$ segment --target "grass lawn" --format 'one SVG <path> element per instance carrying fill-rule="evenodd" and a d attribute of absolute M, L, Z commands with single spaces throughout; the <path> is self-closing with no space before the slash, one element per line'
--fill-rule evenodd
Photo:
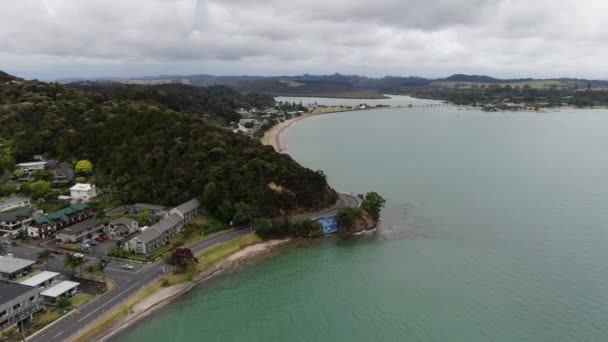
<path fill-rule="evenodd" d="M 198 259 L 198 263 L 195 268 L 191 272 L 180 274 L 172 274 L 165 277 L 162 281 L 167 280 L 164 283 L 165 286 L 178 284 L 185 281 L 190 281 L 199 274 L 230 255 L 248 246 L 262 242 L 261 238 L 254 234 L 249 234 L 220 244 L 195 254 Z"/>
<path fill-rule="evenodd" d="M 91 299 L 93 298 L 93 294 L 81 293 L 83 292 L 76 294 L 71 300 L 73 308 L 77 308 L 83 305 Z"/>

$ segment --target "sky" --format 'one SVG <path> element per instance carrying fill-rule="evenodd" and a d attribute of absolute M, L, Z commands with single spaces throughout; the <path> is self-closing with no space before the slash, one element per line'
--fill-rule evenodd
<path fill-rule="evenodd" d="M 20 77 L 48 80 L 71 77 L 134 77 L 168 74 L 258 75 L 353 74 L 377 77 L 388 75 L 400 76 L 445 77 L 455 73 L 484 74 L 500 77 L 576 77 L 608 79 L 608 25 L 603 25 L 608 9 L 608 1 L 600 0 L 251 0 L 5 0 L 0 7 L 0 69 Z"/>

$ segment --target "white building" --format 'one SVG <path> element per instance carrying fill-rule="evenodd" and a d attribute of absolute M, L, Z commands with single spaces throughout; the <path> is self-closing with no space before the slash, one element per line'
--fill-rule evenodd
<path fill-rule="evenodd" d="M 90 184 L 86 183 L 78 183 L 70 188 L 71 202 L 74 203 L 88 203 L 92 199 L 97 196 L 97 191 L 95 185 Z"/>
<path fill-rule="evenodd" d="M 37 287 L 43 289 L 47 287 L 52 284 L 56 280 L 57 280 L 60 274 L 56 272 L 46 271 L 42 271 L 44 272 L 39 273 L 20 282 L 21 285 L 25 285 L 33 287 Z"/>
<path fill-rule="evenodd" d="M 51 304 L 57 303 L 59 299 L 64 297 L 66 298 L 70 298 L 75 295 L 78 291 L 78 286 L 79 288 L 80 283 L 71 281 L 63 281 L 49 288 L 40 294 L 45 300 L 45 301 Z"/>
<path fill-rule="evenodd" d="M 35 161 L 33 162 L 29 162 L 21 163 L 17 164 L 17 168 L 18 167 L 24 172 L 28 172 L 40 170 L 44 170 L 48 162 L 44 161 Z"/>

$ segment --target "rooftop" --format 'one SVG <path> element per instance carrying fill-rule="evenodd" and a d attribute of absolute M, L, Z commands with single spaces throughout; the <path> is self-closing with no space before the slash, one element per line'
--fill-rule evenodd
<path fill-rule="evenodd" d="M 1 200 L 0 201 L 0 208 L 4 207 L 8 207 L 17 205 L 20 203 L 29 203 L 29 199 L 24 197 L 12 197 Z"/>
<path fill-rule="evenodd" d="M 17 166 L 25 168 L 35 166 L 45 165 L 48 163 L 45 161 L 33 161 L 31 162 L 26 162 L 17 164 Z"/>
<path fill-rule="evenodd" d="M 15 273 L 36 263 L 36 262 L 32 260 L 16 258 L 3 256 L 0 256 L 0 273 L 9 274 Z"/>
<path fill-rule="evenodd" d="M 8 282 L 0 281 L 0 305 L 5 303 L 31 291 L 32 287 L 24 285 L 13 283 Z"/>
<path fill-rule="evenodd" d="M 78 234 L 82 232 L 86 231 L 103 223 L 102 222 L 102 221 L 96 218 L 90 218 L 92 219 L 85 220 L 68 227 L 60 230 L 58 233 L 71 234 Z"/>
<path fill-rule="evenodd" d="M 49 288 L 41 293 L 42 296 L 48 297 L 55 298 L 80 285 L 80 283 L 71 281 L 63 281 L 58 284 Z"/>
<path fill-rule="evenodd" d="M 200 207 L 200 203 L 197 199 L 193 199 L 181 204 L 174 209 L 178 209 L 181 213 L 186 213 L 196 209 Z"/>
<path fill-rule="evenodd" d="M 19 218 L 26 218 L 31 216 L 34 211 L 34 208 L 30 207 L 22 207 L 24 208 L 20 208 L 1 213 L 0 214 L 0 222 L 8 222 L 15 221 Z"/>
<path fill-rule="evenodd" d="M 125 217 L 120 217 L 122 218 L 115 219 L 111 221 L 110 220 L 110 224 L 119 225 L 130 225 L 134 222 L 137 222 L 134 219 Z"/>
<path fill-rule="evenodd" d="M 60 274 L 56 272 L 47 271 L 43 271 L 43 272 L 37 274 L 20 282 L 20 284 L 28 286 L 38 286 L 43 283 L 56 277 Z"/>
<path fill-rule="evenodd" d="M 176 214 L 172 214 L 169 218 L 161 220 L 161 221 L 142 231 L 143 232 L 136 237 L 144 243 L 150 242 L 160 236 L 164 232 L 176 226 L 178 222 L 182 220 L 180 216 Z"/>
<path fill-rule="evenodd" d="M 167 210 L 168 208 L 164 206 L 151 204 L 145 203 L 137 203 L 133 205 L 134 208 L 143 209 L 155 210 L 160 211 Z"/>
<path fill-rule="evenodd" d="M 89 191 L 91 190 L 93 186 L 91 184 L 87 183 L 78 183 L 76 184 L 69 189 L 72 191 Z"/>

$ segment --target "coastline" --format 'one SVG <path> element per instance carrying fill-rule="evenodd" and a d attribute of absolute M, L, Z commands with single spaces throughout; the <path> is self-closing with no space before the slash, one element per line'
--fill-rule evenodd
<path fill-rule="evenodd" d="M 138 301 L 130 308 L 126 314 L 116 320 L 101 334 L 95 336 L 95 341 L 107 341 L 132 326 L 136 323 L 169 304 L 181 296 L 187 293 L 195 287 L 227 271 L 232 270 L 245 263 L 264 256 L 292 242 L 293 238 L 285 238 L 287 239 L 265 241 L 248 246 L 231 254 L 224 259 L 199 274 L 192 281 L 162 288 Z M 79 341 L 83 339 L 85 332 L 95 328 L 95 321 L 91 327 L 86 327 L 76 334 L 68 339 L 68 341 Z M 147 289 L 148 285 L 132 296 L 136 297 Z M 162 275 L 150 283 L 151 285 L 159 281 Z M 131 297 L 124 301 L 128 302 Z"/>
<path fill-rule="evenodd" d="M 352 109 L 352 108 L 341 110 L 306 114 L 281 122 L 272 127 L 266 132 L 261 140 L 262 144 L 272 146 L 278 153 L 288 153 L 288 147 L 285 141 L 282 137 L 283 133 L 290 127 L 300 121 L 317 116 L 342 113 L 375 110 L 379 110 L 396 109 L 401 107 L 395 106 L 386 106 L 384 107 L 370 107 L 362 109 Z"/>

